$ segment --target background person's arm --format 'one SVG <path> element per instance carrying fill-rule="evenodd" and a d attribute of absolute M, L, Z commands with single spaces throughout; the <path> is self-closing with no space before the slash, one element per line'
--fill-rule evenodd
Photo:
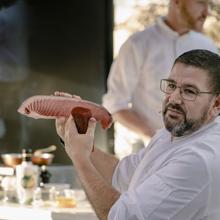
<path fill-rule="evenodd" d="M 113 117 L 115 121 L 117 121 L 132 131 L 136 133 L 142 137 L 144 139 L 146 139 L 153 136 L 155 132 L 155 131 L 149 124 L 147 119 L 140 116 L 139 115 L 139 114 L 134 111 L 130 109 L 123 109 L 125 110 L 121 110 L 113 114 Z"/>
<path fill-rule="evenodd" d="M 113 114 L 118 111 L 122 109 L 127 109 L 131 103 L 133 94 L 135 91 L 139 81 L 141 74 L 141 66 L 143 58 L 142 54 L 136 46 L 132 39 L 133 38 L 129 38 L 123 45 L 120 49 L 119 53 L 116 60 L 115 59 L 113 63 L 108 77 L 107 84 L 108 89 L 106 94 L 103 97 L 103 105 Z"/>

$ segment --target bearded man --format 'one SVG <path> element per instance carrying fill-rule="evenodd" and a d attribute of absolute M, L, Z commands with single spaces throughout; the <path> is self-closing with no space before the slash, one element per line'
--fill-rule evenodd
<path fill-rule="evenodd" d="M 174 60 L 181 54 L 192 49 L 206 49 L 217 53 L 217 49 L 213 42 L 202 33 L 203 26 L 208 14 L 209 0 L 170 0 L 167 16 L 158 18 L 154 24 L 142 31 L 134 34 L 127 40 L 121 48 L 117 57 L 112 66 L 108 79 L 108 90 L 103 99 L 103 105 L 112 113 L 115 120 L 115 136 L 114 149 L 117 156 L 121 158 L 143 147 L 143 142 L 147 142 L 157 130 L 163 126 L 161 115 L 159 112 L 162 97 L 158 89 L 158 82 L 162 79 L 168 77 Z"/>
<path fill-rule="evenodd" d="M 97 148 L 92 152 L 96 122 L 94 118 L 90 119 L 87 134 L 78 134 L 72 115 L 66 120 L 61 118 L 56 121 L 58 135 L 65 141 L 65 148 L 74 165 L 86 193 L 99 218 L 111 220 L 220 220 L 220 149 L 219 145 L 220 141 L 220 56 L 207 50 L 192 50 L 178 57 L 175 62 L 168 78 L 161 80 L 160 89 L 165 95 L 162 109 L 162 113 L 165 127 L 157 132 L 147 147 L 142 149 L 137 153 L 129 155 L 120 161 L 116 158 L 103 152 Z"/>

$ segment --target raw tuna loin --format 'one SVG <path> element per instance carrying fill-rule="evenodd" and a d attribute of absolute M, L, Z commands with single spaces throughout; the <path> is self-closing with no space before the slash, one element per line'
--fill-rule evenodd
<path fill-rule="evenodd" d="M 70 97 L 56 96 L 44 96 L 38 95 L 40 96 L 33 96 L 25 100 L 21 105 L 18 110 L 18 112 L 29 117 L 37 119 L 41 118 L 42 119 L 54 119 L 58 117 L 69 117 L 72 111 L 72 115 L 75 117 L 76 124 L 79 120 L 79 124 L 83 125 L 82 131 L 84 131 L 88 124 L 88 118 L 93 117 L 98 121 L 100 121 L 103 128 L 105 129 L 110 127 L 112 123 L 112 118 L 110 113 L 102 106 L 92 102 L 85 100 Z"/>
<path fill-rule="evenodd" d="M 71 113 L 74 118 L 75 123 L 79 134 L 85 134 L 87 130 L 89 120 L 92 116 L 92 114 L 90 110 L 86 108 L 80 107 L 76 107 L 72 109 Z"/>

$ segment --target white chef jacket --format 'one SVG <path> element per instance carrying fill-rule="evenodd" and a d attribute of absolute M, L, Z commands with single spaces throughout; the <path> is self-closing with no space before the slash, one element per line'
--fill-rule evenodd
<path fill-rule="evenodd" d="M 156 22 L 153 26 L 147 28 L 143 31 L 135 34 L 130 37 L 121 48 L 117 58 L 112 65 L 110 73 L 107 81 L 108 91 L 103 97 L 103 104 L 112 114 L 123 109 L 131 108 L 145 118 L 147 117 L 151 126 L 155 129 L 161 128 L 163 123 L 160 112 L 162 108 L 161 105 L 163 97 L 159 87 L 161 79 L 169 76 L 174 60 L 184 52 L 194 49 L 206 49 L 217 53 L 218 51 L 216 47 L 211 40 L 204 35 L 195 31 L 191 31 L 181 36 L 176 32 L 171 29 L 164 23 L 163 18 L 158 18 Z M 128 130 L 119 125 L 116 124 L 116 132 L 121 132 L 116 138 L 130 135 Z M 124 146 L 124 143 L 119 146 L 115 142 L 115 148 Z"/>
<path fill-rule="evenodd" d="M 220 124 L 220 117 L 217 117 L 214 121 L 192 134 L 185 137 L 175 138 L 171 143 L 171 137 L 169 132 L 165 129 L 160 130 L 152 139 L 148 147 L 142 149 L 139 153 L 130 155 L 119 162 L 113 175 L 112 184 L 122 194 L 110 210 L 108 220 L 220 220 Z"/>

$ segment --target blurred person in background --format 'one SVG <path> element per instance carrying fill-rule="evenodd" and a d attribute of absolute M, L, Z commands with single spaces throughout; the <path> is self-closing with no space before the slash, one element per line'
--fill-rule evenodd
<path fill-rule="evenodd" d="M 202 34 L 203 25 L 208 15 L 209 0 L 170 0 L 167 15 L 163 17 L 159 17 L 153 25 L 140 32 L 134 34 L 122 45 L 117 58 L 113 63 L 110 72 L 107 83 L 108 91 L 103 97 L 103 104 L 113 115 L 115 122 L 114 126 L 115 130 L 114 139 L 115 137 L 114 150 L 116 155 L 121 158 L 144 147 L 144 142 L 148 143 L 150 139 L 158 128 L 162 127 L 162 121 L 160 111 L 159 113 L 162 97 L 158 89 L 158 83 L 163 78 L 167 78 L 174 60 L 181 54 L 192 49 L 206 49 L 217 53 L 218 49 L 210 39 Z"/>

